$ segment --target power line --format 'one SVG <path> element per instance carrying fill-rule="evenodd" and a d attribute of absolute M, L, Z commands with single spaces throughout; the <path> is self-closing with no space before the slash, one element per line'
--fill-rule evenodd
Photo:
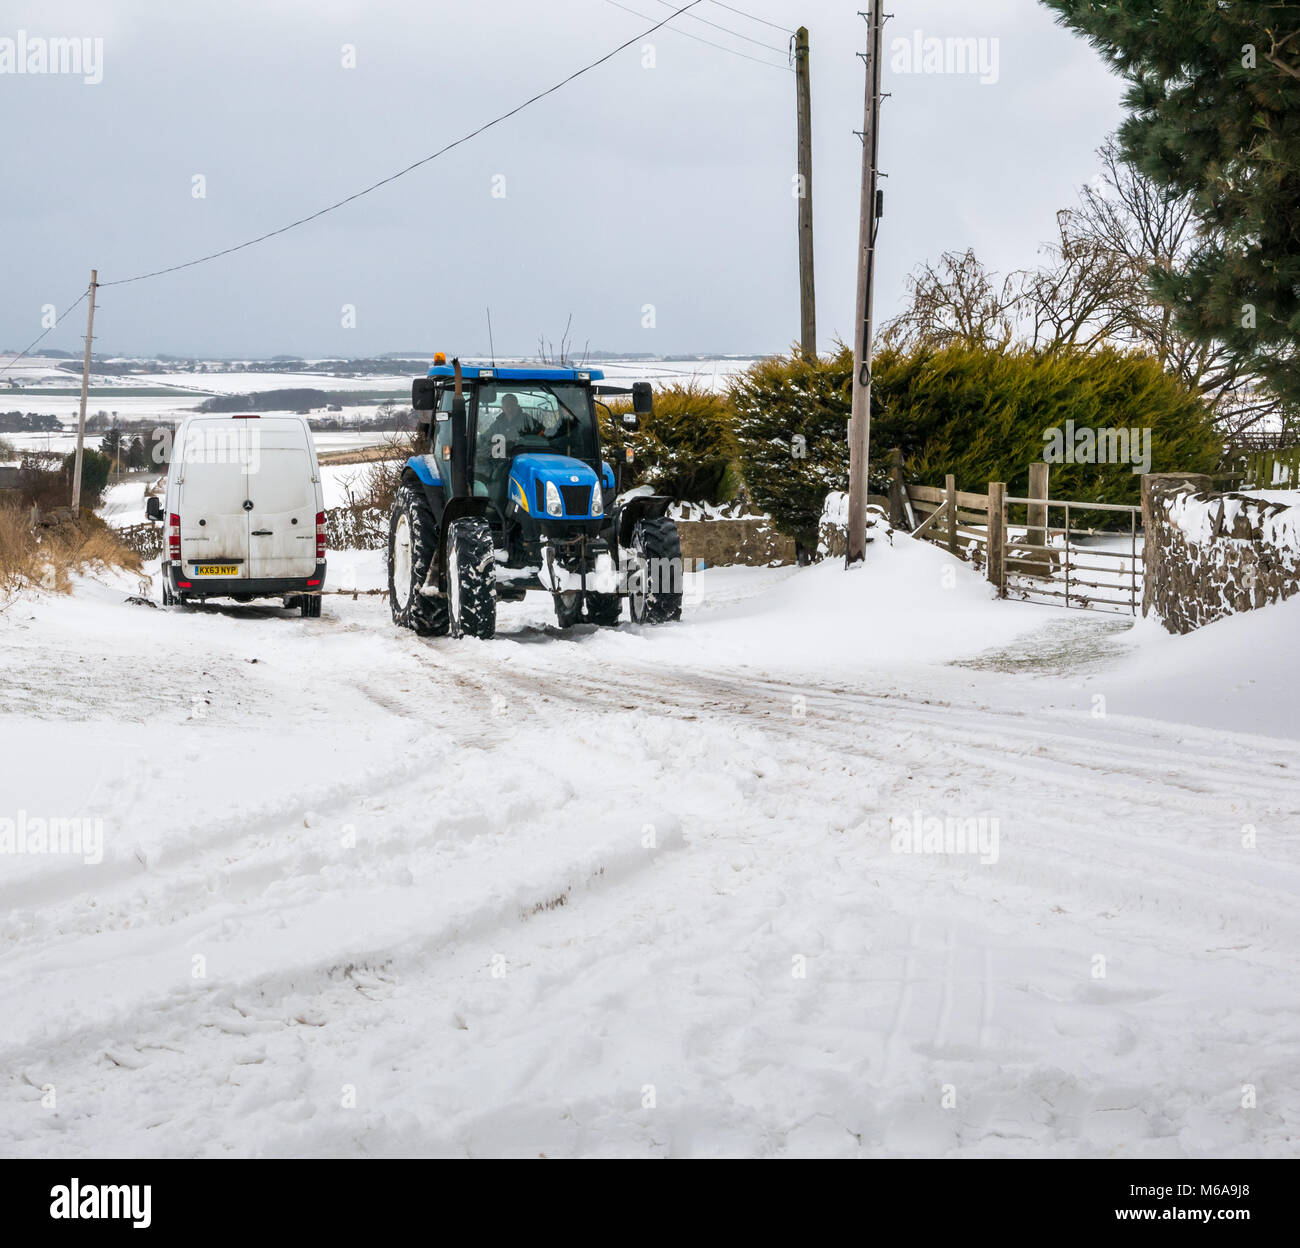
<path fill-rule="evenodd" d="M 724 33 L 783 56 L 787 53 L 787 49 L 768 44 L 694 14 L 690 14 L 691 19 Z M 671 0 L 655 0 L 664 7 L 672 7 Z"/>
<path fill-rule="evenodd" d="M 674 33 L 758 64 L 787 72 L 792 72 L 788 66 L 779 65 L 765 59 L 760 58 L 680 29 L 675 29 Z M 611 5 L 644 20 L 651 20 L 648 15 L 628 7 L 617 0 L 605 0 Z"/>
<path fill-rule="evenodd" d="M 749 13 L 718 0 L 708 0 L 708 2 L 728 11 L 786 34 L 791 35 L 795 32 L 777 24 Z"/>
<path fill-rule="evenodd" d="M 49 326 L 21 352 L 0 366 L 0 371 L 6 371 L 26 356 L 67 316 L 89 295 L 89 287 L 87 287 L 78 298 L 61 314 L 56 317 L 54 324 Z"/>
<path fill-rule="evenodd" d="M 433 153 L 343 199 L 300 219 L 251 239 L 189 261 L 110 282 L 99 282 L 100 288 L 141 281 L 192 267 L 234 253 L 290 231 L 347 205 L 412 172 L 471 140 L 566 86 L 583 75 L 597 68 L 699 4 L 702 0 L 691 1 L 640 34 L 616 47 L 596 60 L 575 71 L 559 82 Z"/>

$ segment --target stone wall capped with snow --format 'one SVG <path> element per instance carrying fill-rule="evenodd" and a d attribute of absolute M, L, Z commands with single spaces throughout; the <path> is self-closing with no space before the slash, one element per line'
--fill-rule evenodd
<path fill-rule="evenodd" d="M 1220 493 L 1197 487 L 1203 478 L 1180 481 L 1150 478 L 1144 483 L 1145 573 L 1143 615 L 1154 614 L 1170 632 L 1186 633 L 1223 617 L 1275 603 L 1300 592 L 1300 505 L 1290 506 L 1238 494 Z"/>
<path fill-rule="evenodd" d="M 826 496 L 819 522 L 819 540 L 817 554 L 818 559 L 834 558 L 841 559 L 845 557 L 847 546 L 848 508 L 848 492 L 834 491 Z M 881 529 L 889 531 L 887 512 L 879 503 L 888 501 L 869 495 L 867 511 L 867 534 L 869 542 L 876 535 L 872 530 Z"/>

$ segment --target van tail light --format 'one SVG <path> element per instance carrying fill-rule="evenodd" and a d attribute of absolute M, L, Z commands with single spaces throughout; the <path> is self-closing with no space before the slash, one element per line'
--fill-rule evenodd
<path fill-rule="evenodd" d="M 179 561 L 181 556 L 180 519 L 179 514 L 170 514 L 168 518 L 168 535 L 169 559 Z"/>
<path fill-rule="evenodd" d="M 316 557 L 318 561 L 324 559 L 326 555 L 326 534 L 325 515 L 323 511 L 316 513 Z"/>

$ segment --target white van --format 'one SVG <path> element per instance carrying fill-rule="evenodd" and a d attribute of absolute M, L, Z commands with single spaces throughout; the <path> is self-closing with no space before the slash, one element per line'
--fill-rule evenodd
<path fill-rule="evenodd" d="M 303 616 L 319 617 L 326 570 L 324 499 L 314 442 L 306 419 L 296 416 L 194 415 L 185 417 L 176 434 L 166 482 L 165 502 L 150 496 L 146 515 L 165 524 L 162 567 L 163 605 L 217 597 L 246 601 L 256 598 L 282 597 L 286 606 L 299 608 Z"/>

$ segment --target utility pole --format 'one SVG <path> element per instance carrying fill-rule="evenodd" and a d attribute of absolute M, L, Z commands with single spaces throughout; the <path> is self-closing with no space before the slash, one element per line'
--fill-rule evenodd
<path fill-rule="evenodd" d="M 92 269 L 89 290 L 89 307 L 83 364 L 78 431 L 74 463 L 71 505 L 74 520 L 79 516 L 89 380 L 90 375 L 94 319 L 97 285 L 97 270 Z"/>
<path fill-rule="evenodd" d="M 878 203 L 878 149 L 883 15 L 881 0 L 871 0 L 866 55 L 866 84 L 861 193 L 856 331 L 854 342 L 854 370 L 850 426 L 849 508 L 845 566 L 851 567 L 865 559 L 866 535 L 866 513 L 871 405 L 872 324 L 876 224 L 881 212 Z"/>
<path fill-rule="evenodd" d="M 814 272 L 812 182 L 811 101 L 809 31 L 802 25 L 795 34 L 795 61 L 797 106 L 799 195 L 798 228 L 801 318 L 801 349 L 806 358 L 815 358 L 817 351 Z"/>

